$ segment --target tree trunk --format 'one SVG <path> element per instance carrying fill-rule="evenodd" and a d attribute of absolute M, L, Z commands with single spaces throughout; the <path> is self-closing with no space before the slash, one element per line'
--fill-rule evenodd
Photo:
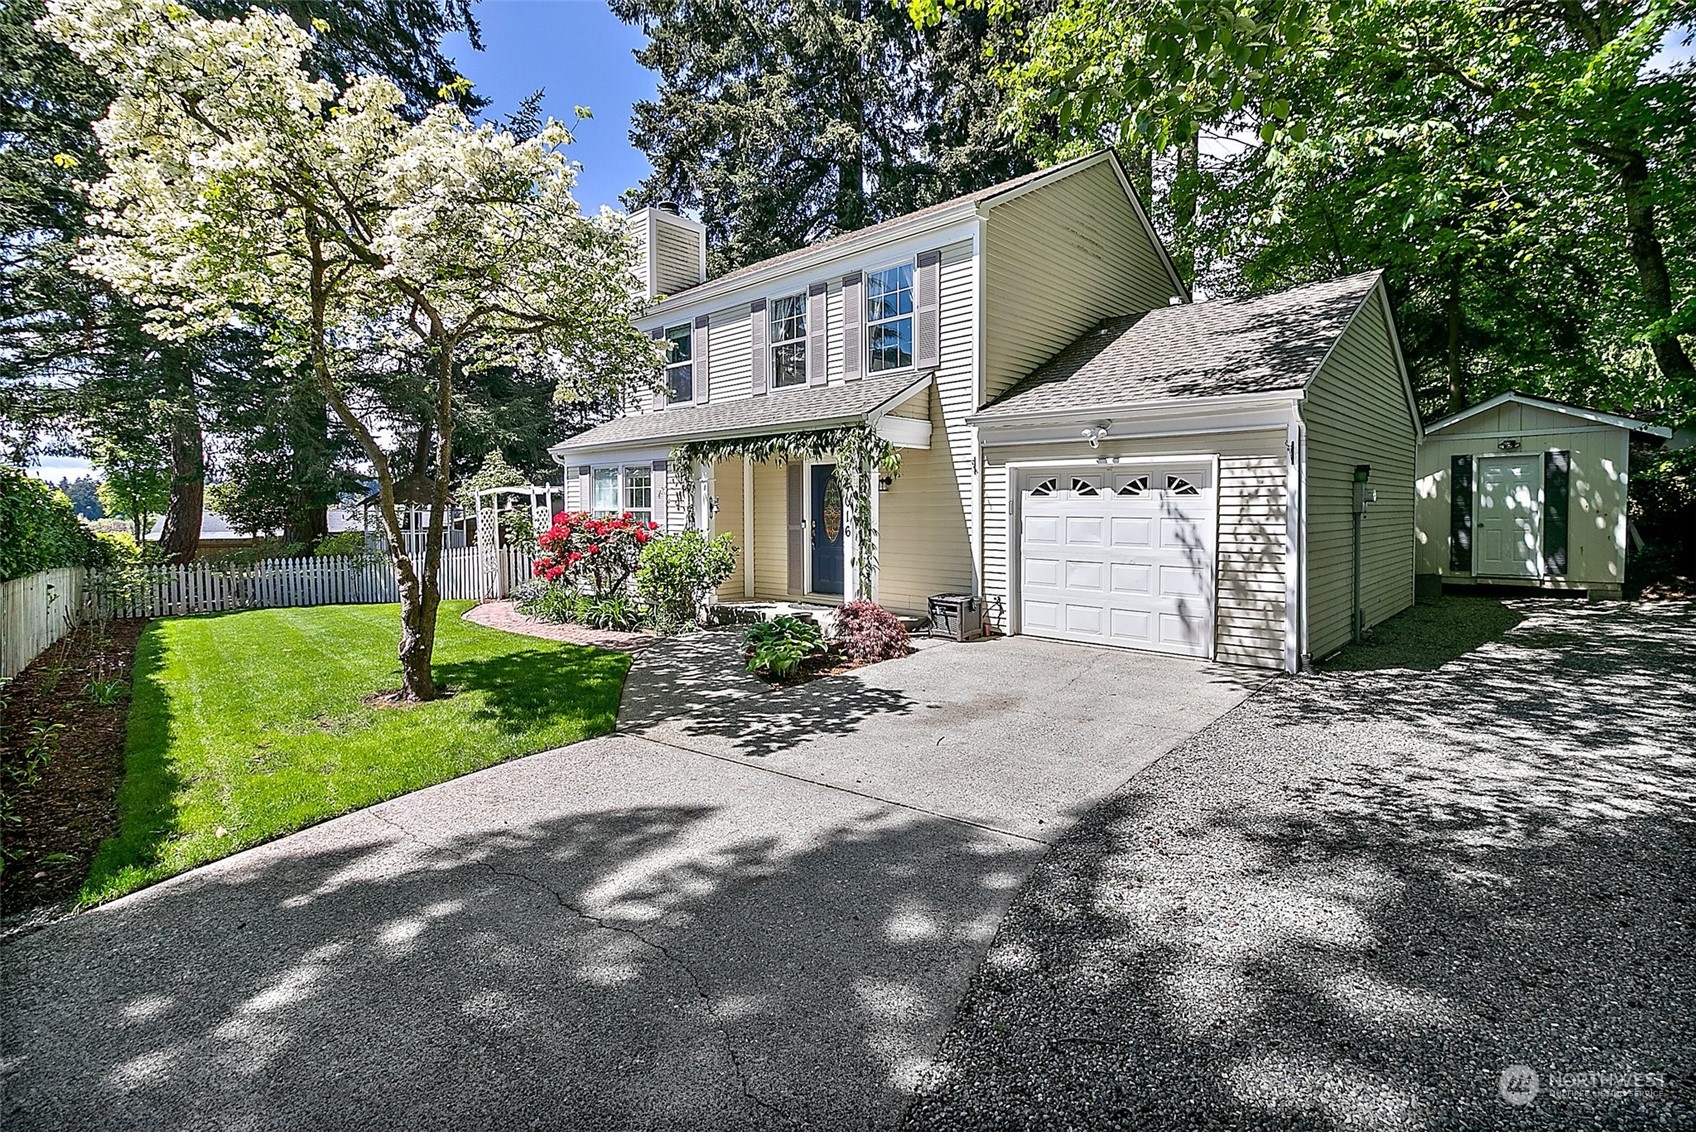
<path fill-rule="evenodd" d="M 1464 326 L 1464 316 L 1461 303 L 1462 293 L 1460 267 L 1456 265 L 1451 267 L 1446 298 L 1448 331 L 1447 336 L 1446 366 L 1448 390 L 1448 408 L 1451 413 L 1458 412 L 1467 407 L 1469 394 L 1462 358 L 1462 345 Z"/>
<path fill-rule="evenodd" d="M 402 633 L 398 654 L 402 672 L 403 692 L 408 700 L 424 701 L 434 699 L 438 694 L 431 667 L 440 596 L 439 577 L 451 484 L 453 418 L 452 413 L 453 357 L 452 343 L 439 343 L 438 348 L 438 390 L 434 425 L 435 445 L 431 511 L 422 575 L 412 574 L 412 586 L 402 585 Z"/>
<path fill-rule="evenodd" d="M 1615 165 L 1626 210 L 1627 245 L 1637 271 L 1647 314 L 1655 325 L 1648 337 L 1648 343 L 1660 371 L 1672 389 L 1696 389 L 1696 368 L 1670 323 L 1675 307 L 1672 283 L 1662 243 L 1659 238 L 1647 160 L 1641 151 L 1631 151 L 1627 159 Z"/>
<path fill-rule="evenodd" d="M 204 507 L 205 473 L 204 447 L 196 396 L 186 358 L 176 349 L 167 349 L 161 352 L 165 391 L 175 404 L 171 410 L 169 446 L 172 465 L 171 491 L 161 534 L 160 545 L 168 563 L 186 564 L 193 561 L 198 551 Z"/>

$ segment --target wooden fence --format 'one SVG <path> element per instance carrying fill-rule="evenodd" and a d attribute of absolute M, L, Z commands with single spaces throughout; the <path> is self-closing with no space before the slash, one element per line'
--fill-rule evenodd
<path fill-rule="evenodd" d="M 143 568 L 119 585 L 117 579 L 76 568 L 47 571 L 0 585 L 0 679 L 15 675 L 98 606 L 110 617 L 153 617 L 264 608 L 399 602 L 399 589 L 388 562 L 345 557 L 269 559 L 238 566 L 214 562 Z M 476 547 L 444 551 L 439 576 L 443 599 L 483 600 L 505 597 L 513 586 L 531 576 L 532 556 L 514 547 L 488 553 Z"/>
<path fill-rule="evenodd" d="M 106 606 L 115 616 L 148 617 L 261 608 L 399 602 L 399 586 L 386 559 L 373 561 L 349 557 L 270 558 L 242 567 L 208 563 L 146 568 L 139 582 Z M 531 557 L 514 547 L 488 554 L 476 547 L 443 551 L 439 576 L 442 598 L 480 600 L 505 597 L 511 586 L 529 576 Z"/>
<path fill-rule="evenodd" d="M 0 584 L 0 679 L 7 679 L 22 671 L 33 659 L 60 639 L 77 624 L 83 611 L 86 571 L 79 567 L 44 571 Z"/>

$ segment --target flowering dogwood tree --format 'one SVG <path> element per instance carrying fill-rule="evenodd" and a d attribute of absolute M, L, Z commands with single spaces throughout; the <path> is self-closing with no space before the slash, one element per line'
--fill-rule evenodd
<path fill-rule="evenodd" d="M 309 362 L 331 410 L 357 439 L 372 467 L 402 601 L 401 665 L 405 697 L 428 700 L 437 694 L 430 667 L 439 595 L 437 579 L 450 489 L 456 375 L 483 367 L 508 366 L 558 373 L 563 397 L 586 396 L 653 381 L 660 361 L 656 346 L 630 321 L 641 303 L 631 270 L 632 244 L 622 217 L 608 211 L 588 218 L 571 196 L 577 168 L 564 154 L 571 133 L 555 121 L 529 139 L 471 121 L 447 102 L 409 124 L 401 91 L 384 78 L 354 77 L 341 87 L 313 78 L 302 64 L 312 37 L 285 17 L 254 9 L 242 20 L 208 20 L 169 0 L 53 0 L 41 25 L 105 78 L 117 94 L 96 130 L 109 173 L 89 190 L 100 233 L 87 241 L 78 266 L 149 307 L 150 331 L 167 340 L 191 339 L 262 309 L 280 330 L 272 347 L 285 362 Z M 373 353 L 423 349 L 428 364 L 394 369 L 421 373 L 407 399 L 429 407 L 431 520 L 421 563 L 404 539 L 376 383 L 397 378 L 369 372 Z"/>

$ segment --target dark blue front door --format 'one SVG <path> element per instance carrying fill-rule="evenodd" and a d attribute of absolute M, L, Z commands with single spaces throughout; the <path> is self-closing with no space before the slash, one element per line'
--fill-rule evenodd
<path fill-rule="evenodd" d="M 810 499 L 812 562 L 812 592 L 842 594 L 844 579 L 844 516 L 842 496 L 834 465 L 819 465 L 811 468 Z"/>

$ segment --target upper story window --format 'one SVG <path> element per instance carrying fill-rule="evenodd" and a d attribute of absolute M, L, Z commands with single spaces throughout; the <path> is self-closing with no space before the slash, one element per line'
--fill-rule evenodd
<path fill-rule="evenodd" d="M 773 389 L 807 384 L 806 345 L 807 328 L 806 323 L 807 296 L 803 293 L 772 300 L 769 307 L 770 384 Z"/>
<path fill-rule="evenodd" d="M 663 333 L 668 346 L 666 369 L 667 401 L 672 404 L 693 402 L 692 330 L 689 324 L 679 326 L 667 328 Z"/>
<path fill-rule="evenodd" d="M 913 294 L 914 269 L 911 262 L 866 273 L 867 368 L 871 373 L 908 368 L 913 365 L 914 311 Z"/>

